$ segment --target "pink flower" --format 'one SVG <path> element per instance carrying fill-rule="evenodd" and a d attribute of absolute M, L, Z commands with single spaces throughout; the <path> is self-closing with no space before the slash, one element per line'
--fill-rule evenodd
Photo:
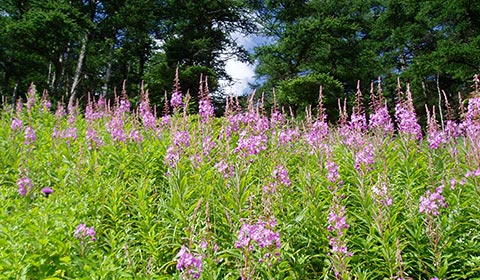
<path fill-rule="evenodd" d="M 89 228 L 86 226 L 87 225 L 82 223 L 78 225 L 74 233 L 75 238 L 83 240 L 81 241 L 83 242 L 86 237 L 90 236 L 92 240 L 92 241 L 96 241 L 96 235 L 95 230 L 93 226 Z"/>
<path fill-rule="evenodd" d="M 237 237 L 237 242 L 235 242 L 235 248 L 244 248 L 251 252 L 257 245 L 260 248 L 265 248 L 273 246 L 277 248 L 281 248 L 280 239 L 280 233 L 272 230 L 277 223 L 274 221 L 267 223 L 261 220 L 260 220 L 255 224 L 249 224 L 243 223 Z"/>
<path fill-rule="evenodd" d="M 45 188 L 42 188 L 41 192 L 47 197 L 51 194 L 53 193 L 53 189 L 47 187 L 43 187 Z"/>
<path fill-rule="evenodd" d="M 202 258 L 201 256 L 197 254 L 193 254 L 188 251 L 188 248 L 183 245 L 182 246 L 180 250 L 176 256 L 177 258 L 177 263 L 176 268 L 181 271 L 192 277 L 192 278 L 197 279 L 200 277 L 202 270 Z"/>
<path fill-rule="evenodd" d="M 23 126 L 23 123 L 21 119 L 14 118 L 12 121 L 11 128 L 14 131 L 21 130 Z"/>
<path fill-rule="evenodd" d="M 20 195 L 25 196 L 28 192 L 32 190 L 33 186 L 33 184 L 31 180 L 27 177 L 23 177 L 17 181 L 18 191 Z"/>
<path fill-rule="evenodd" d="M 170 103 L 171 106 L 176 109 L 182 106 L 183 105 L 182 94 L 179 90 L 175 90 L 172 94 L 171 98 Z"/>
<path fill-rule="evenodd" d="M 202 121 L 205 123 L 209 121 L 215 114 L 214 113 L 214 108 L 210 101 L 209 96 L 206 97 L 199 101 L 199 112 L 202 117 Z"/>
<path fill-rule="evenodd" d="M 24 139 L 25 138 L 24 144 L 27 145 L 35 143 L 36 139 L 36 133 L 34 129 L 32 127 L 28 126 L 25 129 Z"/>
<path fill-rule="evenodd" d="M 433 193 L 429 190 L 427 190 L 424 196 L 421 196 L 420 201 L 420 207 L 419 211 L 420 213 L 424 213 L 428 215 L 438 216 L 440 213 L 439 211 L 441 206 L 442 207 L 447 208 L 448 206 L 442 194 L 444 186 L 443 185 L 438 187 L 437 187 Z"/>
<path fill-rule="evenodd" d="M 332 182 L 333 183 L 339 180 L 340 176 L 338 171 L 339 169 L 339 167 L 335 162 L 331 161 L 327 161 L 326 163 L 326 167 L 328 172 L 327 177 L 328 181 Z"/>
<path fill-rule="evenodd" d="M 383 134 L 393 133 L 394 127 L 386 105 L 384 105 L 376 109 L 374 113 L 370 115 L 369 126 L 370 129 L 379 129 L 385 133 Z"/>

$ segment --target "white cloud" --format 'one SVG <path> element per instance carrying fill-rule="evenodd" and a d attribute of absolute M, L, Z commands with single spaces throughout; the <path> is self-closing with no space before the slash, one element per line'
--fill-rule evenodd
<path fill-rule="evenodd" d="M 226 66 L 226 72 L 232 77 L 233 81 L 231 85 L 228 85 L 227 82 L 223 82 L 224 89 L 227 95 L 239 95 L 249 93 L 252 91 L 248 84 L 254 81 L 255 77 L 254 66 L 250 64 L 241 62 L 233 59 L 227 61 Z"/>
<path fill-rule="evenodd" d="M 228 95 L 238 95 L 251 93 L 253 90 L 248 84 L 256 81 L 254 69 L 255 69 L 255 66 L 251 64 L 238 61 L 234 59 L 229 59 L 226 64 L 226 70 L 227 74 L 231 76 L 233 80 L 233 84 L 229 84 L 225 81 L 221 82 L 225 92 Z M 265 37 L 254 35 L 244 36 L 238 33 L 236 33 L 231 36 L 249 52 L 253 52 L 254 48 L 258 46 L 271 43 L 273 41 L 270 39 Z"/>

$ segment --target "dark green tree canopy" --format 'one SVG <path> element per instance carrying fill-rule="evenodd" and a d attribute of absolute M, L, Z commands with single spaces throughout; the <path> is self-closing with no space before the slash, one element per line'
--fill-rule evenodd
<path fill-rule="evenodd" d="M 305 79 L 305 75 L 328 75 L 342 84 L 344 88 L 329 98 L 343 98 L 356 91 L 357 80 L 361 80 L 364 90 L 368 90 L 372 81 L 382 76 L 384 87 L 394 92 L 397 76 L 401 76 L 403 81 L 411 83 L 415 98 L 421 109 L 424 102 L 437 102 L 439 89 L 446 90 L 452 99 L 458 90 L 464 90 L 470 83 L 470 77 L 480 70 L 479 19 L 480 6 L 471 1 L 393 1 L 389 0 L 363 1 L 312 1 L 279 0 L 275 1 L 264 1 L 258 17 L 261 23 L 263 35 L 274 37 L 274 43 L 256 48 L 254 56 L 257 62 L 256 74 L 266 80 L 263 90 L 269 92 L 271 88 Z M 305 95 L 303 87 L 291 88 L 290 95 L 301 97 Z M 289 97 L 285 100 L 293 100 L 298 97 Z M 280 105 L 290 106 L 290 101 Z"/>
<path fill-rule="evenodd" d="M 57 100 L 73 97 L 85 100 L 87 92 L 109 96 L 126 81 L 127 91 L 132 99 L 136 99 L 143 80 L 149 88 L 152 99 L 161 104 L 165 90 L 170 92 L 176 67 L 181 69 L 182 90 L 189 91 L 195 99 L 197 93 L 200 74 L 211 77 L 211 91 L 217 90 L 218 78 L 228 79 L 225 69 L 225 61 L 233 56 L 246 62 L 248 54 L 232 37 L 232 33 L 251 32 L 255 26 L 249 19 L 249 4 L 241 0 L 218 1 L 122 0 L 87 0 L 77 1 L 7 0 L 0 3 L 0 76 L 2 80 L 1 95 L 11 100 L 24 93 L 32 80 L 41 88 L 47 89 L 51 97 Z"/>
<path fill-rule="evenodd" d="M 444 90 L 449 98 L 455 98 L 457 91 L 469 91 L 470 77 L 480 71 L 480 6 L 474 1 L 461 1 L 325 0 L 198 0 L 82 0 L 78 1 L 20 0 L 5 0 L 0 2 L 0 92 L 2 99 L 11 101 L 25 93 L 29 84 L 34 81 L 38 88 L 47 90 L 54 100 L 77 98 L 85 101 L 87 93 L 109 96 L 126 81 L 127 91 L 132 101 L 137 101 L 142 81 L 149 90 L 154 105 L 163 105 L 164 91 L 171 92 L 175 69 L 179 68 L 182 91 L 190 94 L 195 104 L 200 75 L 208 76 L 211 93 L 222 94 L 218 81 L 229 79 L 225 69 L 226 60 L 234 58 L 241 61 L 255 61 L 257 76 L 262 83 L 257 85 L 258 91 L 266 93 L 267 101 L 272 102 L 272 89 L 277 88 L 279 105 L 300 107 L 314 102 L 320 83 L 324 86 L 329 113 L 335 114 L 337 99 L 350 97 L 356 90 L 357 80 L 361 81 L 363 91 L 368 91 L 371 83 L 381 77 L 385 91 L 392 93 L 388 101 L 393 102 L 397 76 L 411 84 L 412 92 L 420 110 L 425 102 L 438 104 L 439 91 Z M 258 45 L 251 55 L 234 39 L 241 34 L 254 34 L 268 38 L 268 44 Z M 305 92 L 307 88 L 312 88 L 312 92 Z"/>

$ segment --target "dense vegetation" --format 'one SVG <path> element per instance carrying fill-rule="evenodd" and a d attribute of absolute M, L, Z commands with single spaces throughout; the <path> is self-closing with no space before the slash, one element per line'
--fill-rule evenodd
<path fill-rule="evenodd" d="M 457 91 L 468 92 L 469 82 L 467 78 L 480 71 L 480 6 L 474 1 L 418 1 L 362 0 L 345 1 L 303 0 L 201 0 L 85 0 L 79 1 L 5 0 L 0 2 L 0 92 L 4 100 L 12 103 L 27 90 L 29 84 L 34 81 L 40 90 L 47 89 L 53 101 L 69 100 L 72 95 L 86 104 L 88 92 L 111 98 L 115 88 L 120 89 L 125 80 L 128 93 L 139 93 L 142 82 L 149 88 L 152 105 L 163 105 L 165 91 L 170 92 L 175 69 L 179 68 L 184 92 L 190 91 L 193 106 L 197 106 L 198 81 L 201 73 L 208 77 L 212 97 L 221 97 L 218 79 L 226 79 L 225 60 L 232 58 L 255 62 L 260 83 L 256 87 L 265 92 L 269 107 L 273 102 L 273 87 L 277 92 L 277 105 L 288 107 L 301 114 L 305 105 L 315 104 L 319 86 L 323 84 L 326 108 L 331 120 L 335 119 L 337 98 L 349 97 L 352 102 L 358 80 L 362 81 L 362 90 L 368 90 L 371 82 L 382 76 L 383 87 L 390 92 L 395 92 L 397 75 L 410 84 L 414 93 L 414 103 L 423 124 L 426 118 L 425 103 L 437 105 L 444 89 L 451 103 L 458 104 Z M 268 43 L 258 47 L 249 54 L 234 38 L 250 34 L 264 37 Z M 390 107 L 394 106 L 394 93 L 386 98 Z M 139 95 L 130 94 L 131 102 L 139 103 Z M 215 100 L 217 109 L 221 109 L 225 102 Z"/>
<path fill-rule="evenodd" d="M 102 98 L 89 100 L 83 115 L 74 103 L 66 108 L 59 102 L 55 113 L 49 111 L 52 105 L 47 95 L 41 96 L 31 85 L 24 104 L 19 102 L 15 108 L 5 105 L 1 113 L 0 126 L 0 275 L 8 279 L 454 279 L 480 279 L 480 273 L 480 105 L 479 80 L 476 75 L 474 93 L 458 108 L 463 113 L 460 121 L 452 120 L 453 109 L 446 103 L 445 122 L 438 122 L 438 109 L 429 107 L 428 125 L 425 135 L 418 124 L 409 87 L 398 87 L 394 123 L 390 116 L 380 87 L 371 93 L 371 114 L 366 113 L 361 91 L 357 92 L 351 116 L 342 108 L 338 126 L 328 126 L 321 94 L 316 115 L 307 110 L 307 117 L 301 122 L 274 107 L 269 117 L 254 96 L 249 98 L 248 108 L 243 110 L 230 98 L 225 118 L 213 118 L 213 109 L 205 83 L 200 84 L 199 114 L 188 116 L 188 101 L 177 83 L 162 118 L 154 118 L 147 93 L 142 91 L 139 107 L 132 109 L 125 92 L 111 103 Z"/>

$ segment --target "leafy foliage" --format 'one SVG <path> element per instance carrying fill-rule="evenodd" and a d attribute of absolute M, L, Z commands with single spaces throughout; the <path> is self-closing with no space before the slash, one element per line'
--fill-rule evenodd
<path fill-rule="evenodd" d="M 350 119 L 340 121 L 338 126 L 319 131 L 321 119 L 309 119 L 299 122 L 278 112 L 269 119 L 254 99 L 249 99 L 248 109 L 229 107 L 225 118 L 216 119 L 187 116 L 184 107 L 149 124 L 148 94 L 141 92 L 141 110 L 129 111 L 126 95 L 111 103 L 101 99 L 91 100 L 83 116 L 75 106 L 64 112 L 60 103 L 55 115 L 31 85 L 26 103 L 15 110 L 7 106 L 1 112 L 0 147 L 3 152 L 0 156 L 0 219 L 0 273 L 8 278 L 30 278 L 173 279 L 264 279 L 377 279 L 394 278 L 417 279 L 471 279 L 480 277 L 479 262 L 479 177 L 479 122 L 480 103 L 478 93 L 470 99 L 466 118 L 460 125 L 460 134 L 446 138 L 442 146 L 430 148 L 432 123 L 423 141 L 402 130 L 393 133 L 361 126 L 358 120 L 364 113 L 356 107 Z M 298 80 L 298 84 L 307 86 L 327 77 L 310 75 Z M 32 184 L 24 184 L 27 177 Z"/>

